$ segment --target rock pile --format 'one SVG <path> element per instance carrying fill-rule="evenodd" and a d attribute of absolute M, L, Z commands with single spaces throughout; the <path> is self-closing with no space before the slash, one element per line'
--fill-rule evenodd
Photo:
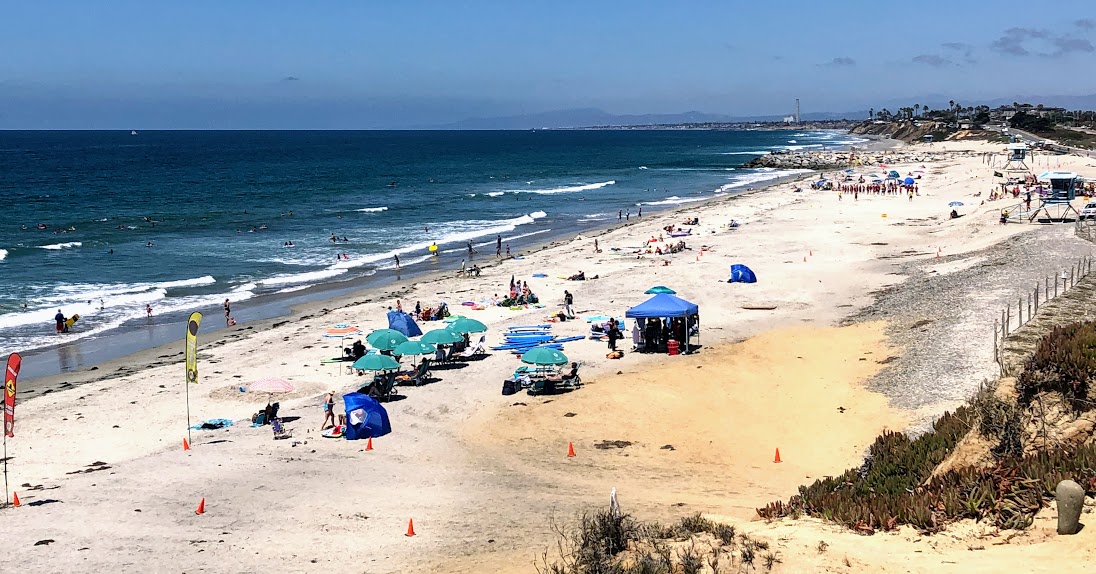
<path fill-rule="evenodd" d="M 908 152 L 889 150 L 888 151 L 866 152 L 832 151 L 788 152 L 771 153 L 751 160 L 741 167 L 750 168 L 801 169 L 824 170 L 862 166 L 872 166 L 896 164 L 920 164 L 940 161 L 953 157 L 970 154 L 972 152 Z"/>

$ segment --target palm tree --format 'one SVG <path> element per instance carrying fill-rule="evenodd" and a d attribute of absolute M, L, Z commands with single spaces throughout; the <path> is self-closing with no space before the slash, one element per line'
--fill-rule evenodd
<path fill-rule="evenodd" d="M 919 104 L 915 104 L 914 107 L 915 112 L 919 112 L 920 108 L 921 110 L 921 105 Z"/>
<path fill-rule="evenodd" d="M 874 116 L 874 108 L 870 108 L 869 111 L 869 120 L 872 120 Z"/>

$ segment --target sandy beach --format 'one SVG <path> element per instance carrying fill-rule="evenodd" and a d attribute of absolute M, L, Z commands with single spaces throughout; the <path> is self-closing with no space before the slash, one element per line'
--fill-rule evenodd
<path fill-rule="evenodd" d="M 191 451 L 181 449 L 186 430 L 181 342 L 83 372 L 28 382 L 20 393 L 14 439 L 8 439 L 9 477 L 24 506 L 0 510 L 0 531 L 14 563 L 24 572 L 251 572 L 273 568 L 293 572 L 533 572 L 533 560 L 554 541 L 550 523 L 605 504 L 614 486 L 625 510 L 644 520 L 672 520 L 697 511 L 727 518 L 761 537 L 783 540 L 782 572 L 876 570 L 920 572 L 953 571 L 993 571 L 1018 559 L 1019 546 L 991 546 L 977 555 L 980 570 L 968 568 L 969 545 L 949 539 L 920 554 L 911 533 L 864 538 L 816 522 L 770 525 L 750 521 L 758 505 L 794 494 L 798 485 L 856 466 L 879 431 L 916 428 L 960 402 L 996 371 L 991 346 L 993 313 L 1042 277 L 1093 251 L 1092 245 L 1074 238 L 1072 225 L 998 224 L 999 211 L 1017 200 L 981 203 L 994 184 L 981 153 L 1002 151 L 1000 143 L 936 143 L 930 151 L 954 153 L 940 162 L 887 165 L 903 174 L 923 168 L 918 197 L 792 191 L 795 182 L 644 217 L 601 233 L 572 238 L 486 267 L 479 278 L 435 277 L 298 308 L 291 317 L 239 326 L 214 339 L 199 338 L 200 382 L 189 389 L 192 422 L 224 417 L 237 423 L 216 431 L 194 431 Z M 653 285 L 667 285 L 700 307 L 702 348 L 694 355 L 669 357 L 626 352 L 621 360 L 606 359 L 606 343 L 584 340 L 566 344 L 565 354 L 582 364 L 583 389 L 557 396 L 500 395 L 502 383 L 520 363 L 506 351 L 436 373 L 437 383 L 400 389 L 387 409 L 394 429 L 365 452 L 365 443 L 320 438 L 323 394 L 355 391 L 363 380 L 321 360 L 340 354 L 339 340 L 322 337 L 334 324 L 349 323 L 367 332 L 386 326 L 385 311 L 399 299 L 405 308 L 447 301 L 452 310 L 488 324 L 487 343 L 498 343 L 505 327 L 538 323 L 559 309 L 565 288 L 574 294 L 577 314 L 621 316 Z M 238 389 L 266 375 L 288 378 L 299 390 L 278 400 L 294 440 L 273 441 L 270 426 L 251 428 L 249 419 L 268 399 Z M 507 291 L 511 276 L 527 281 L 545 308 L 468 310 L 460 301 L 479 301 Z M 661 257 L 636 252 L 667 225 L 680 225 L 686 217 L 698 217 L 685 252 Z M 1091 546 L 1092 529 L 1066 542 L 1048 537 L 1054 522 L 1044 517 L 1024 537 L 1050 557 L 1058 545 Z M 1057 155 L 1056 165 L 1096 178 L 1096 160 Z M 757 284 L 726 283 L 730 264 L 746 264 L 757 273 Z M 586 335 L 589 325 L 580 319 L 553 325 L 557 335 Z M 823 565 L 808 560 L 821 536 L 835 548 Z M 964 202 L 961 219 L 947 219 L 952 201 Z M 895 150 L 902 155 L 929 151 L 921 144 Z M 581 271 L 596 281 L 561 280 Z M 411 518 L 418 536 L 403 536 Z M 204 497 L 206 514 L 193 513 Z"/>

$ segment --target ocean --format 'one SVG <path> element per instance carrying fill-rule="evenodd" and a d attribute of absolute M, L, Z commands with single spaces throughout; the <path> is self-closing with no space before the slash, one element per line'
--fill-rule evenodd
<path fill-rule="evenodd" d="M 479 252 L 473 260 L 493 259 L 496 235 L 513 249 L 615 223 L 621 210 L 634 216 L 742 191 L 792 173 L 740 168 L 750 158 L 773 151 L 845 146 L 865 141 L 835 131 L 625 131 L 391 132 L 293 131 L 33 132 L 0 132 L 0 193 L 4 207 L 0 229 L 0 355 L 86 341 L 181 318 L 194 309 L 211 312 L 210 322 L 224 321 L 219 305 L 228 297 L 240 320 L 265 297 L 303 292 L 320 284 L 367 285 L 370 278 L 393 275 L 398 254 L 403 277 L 446 267 L 458 268 L 470 241 Z M 81 317 L 69 334 L 56 335 L 52 317 L 58 312 Z M 427 250 L 435 242 L 441 255 L 433 258 Z"/>

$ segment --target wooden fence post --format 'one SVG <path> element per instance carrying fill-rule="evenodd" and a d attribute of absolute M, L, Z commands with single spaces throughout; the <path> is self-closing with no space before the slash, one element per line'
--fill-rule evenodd
<path fill-rule="evenodd" d="M 1022 298 L 1018 300 L 1018 314 L 1017 318 L 1018 322 L 1017 328 L 1019 329 L 1023 324 L 1023 302 Z M 1030 315 L 1029 318 L 1030 320 Z"/>
<path fill-rule="evenodd" d="M 1058 295 L 1058 286 L 1059 278 L 1057 274 L 1056 275 L 1056 279 L 1054 287 L 1054 297 L 1056 298 Z"/>
<path fill-rule="evenodd" d="M 1039 302 L 1038 291 L 1038 284 L 1036 284 L 1036 286 L 1034 290 L 1034 307 L 1035 313 L 1038 313 Z"/>
<path fill-rule="evenodd" d="M 995 362 L 1000 362 L 999 345 L 999 323 L 995 317 L 994 324 L 994 356 Z"/>
<path fill-rule="evenodd" d="M 1031 293 L 1027 294 L 1027 308 L 1029 321 L 1031 320 L 1032 314 L 1032 298 Z"/>

